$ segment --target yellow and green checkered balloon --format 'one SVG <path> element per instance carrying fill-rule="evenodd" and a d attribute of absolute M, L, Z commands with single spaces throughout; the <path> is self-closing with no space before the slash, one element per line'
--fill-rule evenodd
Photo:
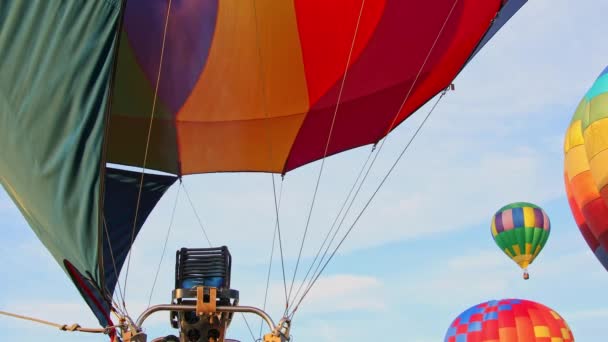
<path fill-rule="evenodd" d="M 540 252 L 548 239 L 550 232 L 550 222 L 548 217 L 544 210 L 533 204 L 525 202 L 519 202 L 510 204 L 499 209 L 493 217 L 491 225 L 491 231 L 495 242 L 506 254 L 524 270 L 524 279 L 528 279 L 527 267 L 531 264 Z"/>

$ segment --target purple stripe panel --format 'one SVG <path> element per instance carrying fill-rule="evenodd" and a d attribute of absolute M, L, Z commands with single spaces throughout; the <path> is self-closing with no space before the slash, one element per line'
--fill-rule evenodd
<path fill-rule="evenodd" d="M 502 212 L 496 214 L 494 219 L 497 232 L 500 233 L 504 231 L 504 227 L 502 217 Z"/>
<path fill-rule="evenodd" d="M 538 208 L 533 208 L 534 216 L 534 227 L 542 228 L 546 227 L 544 225 L 544 216 L 542 210 Z"/>
<path fill-rule="evenodd" d="M 172 0 L 168 22 L 159 90 L 159 98 L 174 114 L 178 112 L 198 80 L 206 63 L 215 29 L 218 9 L 218 0 Z M 154 89 L 159 69 L 159 64 L 168 4 L 168 0 L 128 0 L 126 8 L 124 25 L 130 44 L 133 49 L 138 63 Z"/>

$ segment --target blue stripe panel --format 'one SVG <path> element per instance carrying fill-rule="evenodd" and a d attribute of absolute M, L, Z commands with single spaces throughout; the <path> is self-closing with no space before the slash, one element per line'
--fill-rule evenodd
<path fill-rule="evenodd" d="M 607 74 L 608 74 L 608 65 L 602 72 L 598 78 L 603 76 Z"/>
<path fill-rule="evenodd" d="M 597 79 L 589 91 L 586 93 L 585 98 L 589 101 L 590 101 L 595 97 L 603 93 L 608 92 L 608 75 L 603 72 L 601 76 L 597 78 Z"/>
<path fill-rule="evenodd" d="M 498 307 L 498 311 L 508 311 L 512 310 L 512 306 L 509 304 L 502 304 L 504 305 L 499 305 Z"/>
<path fill-rule="evenodd" d="M 482 327 L 482 325 L 480 321 L 476 321 L 469 324 L 468 329 L 469 332 L 480 331 L 481 331 Z"/>
<path fill-rule="evenodd" d="M 514 14 L 528 1 L 526 0 L 508 0 L 503 6 L 498 15 L 492 24 L 488 31 L 484 36 L 467 62 L 468 63 L 485 45 L 502 27 Z"/>
<path fill-rule="evenodd" d="M 468 342 L 466 341 L 467 339 L 467 335 L 465 334 L 460 334 L 456 336 L 456 342 Z"/>
<path fill-rule="evenodd" d="M 483 319 L 484 321 L 489 320 L 494 320 L 498 319 L 498 312 L 494 311 L 493 312 L 489 312 L 485 313 Z"/>
<path fill-rule="evenodd" d="M 521 304 L 521 300 L 517 299 L 513 299 L 508 302 L 511 304 Z"/>
<path fill-rule="evenodd" d="M 523 208 L 512 208 L 511 211 L 513 219 L 513 228 L 524 227 L 524 221 Z"/>
<path fill-rule="evenodd" d="M 457 330 L 457 327 L 456 326 L 448 328 L 448 330 L 446 334 L 447 336 L 445 337 L 451 337 L 455 335 Z"/>
<path fill-rule="evenodd" d="M 131 235 L 134 220 L 141 173 L 110 168 L 106 168 L 104 203 L 104 212 L 108 232 L 102 231 L 104 284 L 107 291 L 112 294 L 116 284 L 116 275 L 119 274 L 131 246 Z M 135 231 L 136 236 L 150 213 L 167 189 L 176 181 L 178 177 L 150 174 L 145 174 L 143 186 Z M 113 254 L 117 270 L 115 270 L 112 259 Z M 108 234 L 110 239 L 108 243 Z"/>
<path fill-rule="evenodd" d="M 608 272 L 608 253 L 601 245 L 597 247 L 594 253 L 597 258 Z"/>

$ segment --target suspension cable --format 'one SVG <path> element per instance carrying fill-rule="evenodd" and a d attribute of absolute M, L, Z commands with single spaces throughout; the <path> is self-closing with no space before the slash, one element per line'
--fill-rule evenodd
<path fill-rule="evenodd" d="M 166 14 L 159 61 L 159 65 L 154 92 L 151 112 L 146 141 L 143 161 L 138 193 L 132 230 L 131 232 L 130 247 L 132 247 L 134 241 L 141 198 L 146 165 L 149 149 L 150 140 L 151 136 L 155 113 L 161 76 L 165 47 L 167 31 L 171 8 L 172 0 L 168 0 L 168 5 Z M 122 297 L 123 305 L 126 309 L 125 299 L 126 293 L 127 281 L 129 273 L 131 258 L 132 253 L 128 253 L 128 258 L 125 276 L 123 298 Z"/>
<path fill-rule="evenodd" d="M 265 311 L 266 309 L 268 295 L 270 282 L 270 278 L 273 258 L 278 228 L 278 220 L 275 220 L 275 225 L 273 231 L 274 231 L 273 236 L 269 261 L 266 282 L 266 286 L 263 306 L 262 310 Z M 281 202 L 282 198 L 283 188 L 284 181 L 282 179 L 281 185 L 279 191 L 279 196 L 278 205 L 280 211 Z M 263 325 L 265 322 L 263 318 L 259 318 L 261 319 L 260 324 L 259 335 L 259 339 L 261 340 Z"/>
<path fill-rule="evenodd" d="M 368 200 L 347 231 L 333 251 L 319 272 L 317 273 L 312 282 L 305 291 L 292 312 L 290 316 L 292 318 L 295 313 L 304 299 L 334 256 L 347 237 L 351 232 L 363 214 L 377 194 L 399 162 L 430 116 L 440 101 L 446 93 L 445 89 L 427 114 L 422 122 L 408 142 L 390 168 Z"/>
<path fill-rule="evenodd" d="M 321 252 L 325 246 L 327 242 L 329 236 L 334 232 L 332 237 L 323 256 L 319 261 L 319 263 L 313 274 L 317 271 L 325 256 L 338 231 L 334 229 L 339 218 L 342 214 L 345 208 L 347 203 L 360 179 L 375 150 L 375 145 L 371 150 L 366 160 L 362 166 L 352 186 L 341 207 L 332 224 L 330 229 L 325 236 L 324 240 L 322 244 L 317 251 L 315 256 L 306 273 L 305 276 L 300 284 L 293 297 L 294 299 L 297 298 L 313 268 Z M 358 192 L 357 190 L 351 202 L 351 205 Z M 290 296 L 290 303 L 292 298 Z"/>
<path fill-rule="evenodd" d="M 72 332 L 76 331 L 90 333 L 102 333 L 106 334 L 114 327 L 98 328 L 86 328 L 82 327 L 78 324 L 71 324 L 71 325 L 55 323 L 40 319 L 22 315 L 20 315 L 4 311 L 0 311 L 0 314 L 3 315 L 15 318 L 29 321 L 58 328 L 59 330 Z"/>
<path fill-rule="evenodd" d="M 102 220 L 103 228 L 105 232 L 106 240 L 108 242 L 108 246 L 110 253 L 113 269 L 114 274 L 116 278 L 116 284 L 118 288 L 119 298 L 124 298 L 122 289 L 120 284 L 119 275 L 116 264 L 115 259 L 108 228 L 106 218 L 104 213 L 102 213 Z M 115 293 L 112 293 L 112 299 L 113 305 L 120 314 L 124 316 L 126 315 L 126 308 L 120 306 L 118 302 L 114 298 Z M 108 293 L 107 289 L 105 289 Z"/>
<path fill-rule="evenodd" d="M 163 247 L 160 259 L 156 270 L 154 280 L 150 292 L 147 308 L 149 308 L 151 304 L 151 301 L 158 278 L 160 271 L 161 266 L 165 255 L 169 237 L 173 226 L 174 220 L 175 215 L 181 189 L 183 185 L 180 180 L 175 199 L 172 211 L 170 218 L 169 226 L 168 226 Z"/>
<path fill-rule="evenodd" d="M 307 219 L 299 250 L 297 259 L 291 283 L 288 298 L 290 298 L 301 258 L 302 253 L 309 227 L 310 222 L 320 183 L 331 139 L 337 115 L 339 109 L 344 88 L 349 69 L 357 35 L 359 28 L 365 3 L 365 0 L 362 0 L 356 24 L 351 42 L 350 48 L 345 65 L 344 72 L 341 82 L 332 119 L 325 146 L 324 152 L 319 171 Z M 287 313 L 288 308 L 287 304 L 285 313 Z"/>
<path fill-rule="evenodd" d="M 247 319 L 243 312 L 241 315 L 244 320 L 250 334 L 252 338 L 253 342 L 256 342 L 256 340 L 255 336 Z"/>
<path fill-rule="evenodd" d="M 209 238 L 205 228 L 199 215 L 197 210 L 192 201 L 186 186 L 184 184 L 183 188 L 189 203 L 191 207 L 199 225 L 206 240 L 210 248 L 211 246 L 212 248 L 212 244 Z"/>

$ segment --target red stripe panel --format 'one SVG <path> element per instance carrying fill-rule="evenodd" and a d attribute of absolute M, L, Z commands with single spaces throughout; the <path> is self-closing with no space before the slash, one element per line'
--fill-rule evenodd
<path fill-rule="evenodd" d="M 489 27 L 499 8 L 500 0 L 469 0 L 417 1 L 387 0 L 372 36 L 368 39 L 368 35 L 376 19 L 376 13 L 381 7 L 373 1 L 366 1 L 355 49 L 355 55 L 348 72 L 327 155 L 334 154 L 351 148 L 376 142 L 385 135 L 397 113 L 449 13 L 455 3 L 454 9 L 397 121 L 401 122 L 415 110 L 448 85 L 460 70 L 474 48 Z M 288 171 L 309 162 L 323 157 L 328 135 L 339 93 L 342 76 L 338 74 L 345 66 L 360 5 L 359 1 L 345 1 L 296 0 L 298 24 L 311 103 L 311 108 L 295 141 L 285 168 Z M 336 20 L 317 20 L 317 16 L 307 16 L 306 13 L 323 13 L 328 11 L 328 5 L 331 11 L 348 11 L 348 15 L 338 16 Z M 330 79 L 335 79 L 333 86 L 322 96 L 317 96 Z M 340 33 L 330 33 L 342 25 L 352 26 L 340 29 Z M 364 43 L 365 47 L 358 53 Z"/>

